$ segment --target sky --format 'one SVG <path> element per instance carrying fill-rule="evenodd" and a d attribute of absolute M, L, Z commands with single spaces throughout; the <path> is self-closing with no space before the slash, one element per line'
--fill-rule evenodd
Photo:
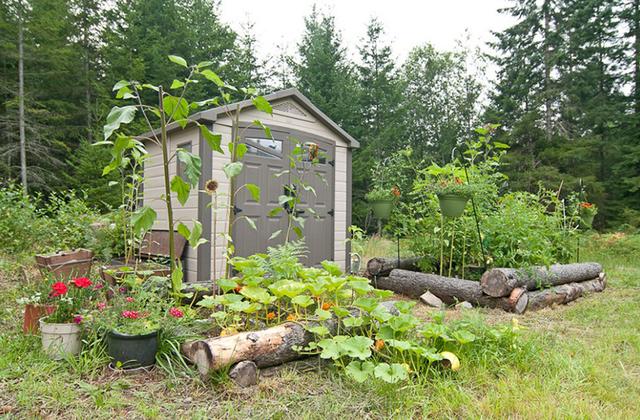
<path fill-rule="evenodd" d="M 385 38 L 392 46 L 396 59 L 403 61 L 414 46 L 430 42 L 439 50 L 455 49 L 456 41 L 465 37 L 466 30 L 471 38 L 467 44 L 472 47 L 481 46 L 492 39 L 491 30 L 499 31 L 511 24 L 511 19 L 498 13 L 496 9 L 508 5 L 506 0 L 341 0 L 221 0 L 221 19 L 237 31 L 241 31 L 248 21 L 254 24 L 253 31 L 259 40 L 259 57 L 278 56 L 278 47 L 286 47 L 288 52 L 292 53 L 304 30 L 304 17 L 310 14 L 314 2 L 320 10 L 334 15 L 336 24 L 342 35 L 343 43 L 353 58 L 356 54 L 356 44 L 364 37 L 367 21 L 376 16 L 384 25 L 386 32 Z"/>

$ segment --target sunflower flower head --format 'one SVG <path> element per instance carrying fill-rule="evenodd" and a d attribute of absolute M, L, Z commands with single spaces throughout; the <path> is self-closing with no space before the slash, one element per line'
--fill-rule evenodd
<path fill-rule="evenodd" d="M 219 185 L 217 181 L 213 179 L 211 179 L 205 182 L 205 192 L 210 195 L 213 195 L 217 190 Z"/>

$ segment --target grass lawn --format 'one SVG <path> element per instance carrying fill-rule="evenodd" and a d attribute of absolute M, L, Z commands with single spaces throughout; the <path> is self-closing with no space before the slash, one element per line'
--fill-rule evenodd
<path fill-rule="evenodd" d="M 39 337 L 25 336 L 20 333 L 21 311 L 15 300 L 21 294 L 21 284 L 36 274 L 31 269 L 19 270 L 5 261 L 0 284 L 0 415 L 18 418 L 49 417 L 80 418 L 312 418 L 419 418 L 423 417 L 612 418 L 638 418 L 640 413 L 640 236 L 616 235 L 592 236 L 582 242 L 589 244 L 581 251 L 582 259 L 602 262 L 609 278 L 606 292 L 580 299 L 569 305 L 518 316 L 519 323 L 523 326 L 523 354 L 507 364 L 496 361 L 480 365 L 463 359 L 461 371 L 439 373 L 423 383 L 408 382 L 392 385 L 374 383 L 356 384 L 332 368 L 280 369 L 263 378 L 258 386 L 248 389 L 236 388 L 221 376 L 204 383 L 194 377 L 173 378 L 159 371 L 143 376 L 123 375 L 92 364 L 53 362 L 41 355 Z M 512 315 L 495 310 L 474 309 L 465 311 L 449 311 L 448 317 L 479 316 L 490 322 L 511 322 Z M 381 241 L 370 246 L 378 253 L 389 252 L 393 255 L 394 244 Z M 430 310 L 418 307 L 416 313 L 428 319 Z"/>

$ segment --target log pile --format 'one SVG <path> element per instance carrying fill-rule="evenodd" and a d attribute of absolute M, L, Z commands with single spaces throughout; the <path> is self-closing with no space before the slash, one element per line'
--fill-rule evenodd
<path fill-rule="evenodd" d="M 375 277 L 373 283 L 377 288 L 389 290 L 415 298 L 429 292 L 447 304 L 454 304 L 465 301 L 477 306 L 502 309 L 506 311 L 521 314 L 528 310 L 535 310 L 558 304 L 566 304 L 588 293 L 603 291 L 606 285 L 606 278 L 599 263 L 577 263 L 576 264 L 554 265 L 550 267 L 534 267 L 526 269 L 494 268 L 484 273 L 480 282 L 442 276 L 394 268 L 385 276 Z"/>

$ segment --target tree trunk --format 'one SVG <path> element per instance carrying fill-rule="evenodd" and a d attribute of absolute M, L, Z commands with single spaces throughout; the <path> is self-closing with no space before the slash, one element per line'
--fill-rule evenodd
<path fill-rule="evenodd" d="M 494 297 L 500 297 L 509 295 L 514 288 L 524 288 L 527 290 L 536 290 L 545 287 L 554 286 L 563 284 L 583 281 L 597 277 L 602 271 L 602 266 L 597 263 L 576 263 L 572 264 L 559 264 L 550 266 L 549 268 L 540 266 L 520 269 L 504 268 L 494 268 L 488 271 L 483 274 L 480 282 L 482 290 L 485 294 Z"/>
<path fill-rule="evenodd" d="M 28 192 L 27 171 L 26 148 L 25 117 L 24 92 L 24 34 L 22 10 L 22 4 L 17 7 L 19 11 L 18 46 L 18 62 L 19 90 L 18 94 L 19 100 L 19 132 L 21 180 L 25 194 Z"/>
<path fill-rule="evenodd" d="M 408 270 L 413 270 L 417 268 L 417 264 L 423 258 L 419 257 L 415 257 L 400 259 L 400 261 L 396 258 L 392 258 L 374 257 L 367 262 L 367 267 L 366 271 L 367 277 L 382 276 L 386 276 L 394 269 L 398 268 Z"/>
<path fill-rule="evenodd" d="M 564 304 L 573 301 L 586 294 L 596 292 L 602 292 L 606 286 L 606 278 L 603 272 L 599 276 L 593 279 L 576 283 L 565 284 L 553 287 L 549 289 L 531 292 L 527 292 L 528 298 L 527 310 L 536 310 L 551 306 L 555 304 Z"/>
<path fill-rule="evenodd" d="M 398 269 L 393 269 L 388 277 L 378 277 L 374 283 L 377 288 L 389 290 L 412 297 L 417 298 L 428 291 L 442 300 L 445 304 L 454 304 L 462 301 L 466 301 L 474 305 L 484 306 L 492 308 L 499 308 L 511 312 L 522 313 L 526 308 L 527 296 L 517 289 L 511 297 L 495 298 L 483 295 L 479 282 L 461 279 L 444 277 L 439 275 L 422 273 Z"/>
<path fill-rule="evenodd" d="M 259 368 L 273 366 L 309 356 L 293 349 L 298 346 L 303 347 L 315 340 L 315 335 L 305 330 L 305 325 L 318 325 L 316 322 L 303 323 L 293 322 L 288 322 L 277 326 L 261 330 L 245 332 L 223 337 L 217 337 L 182 344 L 182 353 L 197 366 L 199 373 L 204 376 L 209 373 L 245 360 L 253 361 Z M 336 334 L 338 330 L 338 321 L 335 317 L 321 323 L 329 330 L 330 335 Z M 394 306 L 394 300 L 381 303 L 393 313 L 398 313 Z M 352 310 L 353 315 L 359 314 L 359 310 Z"/>

